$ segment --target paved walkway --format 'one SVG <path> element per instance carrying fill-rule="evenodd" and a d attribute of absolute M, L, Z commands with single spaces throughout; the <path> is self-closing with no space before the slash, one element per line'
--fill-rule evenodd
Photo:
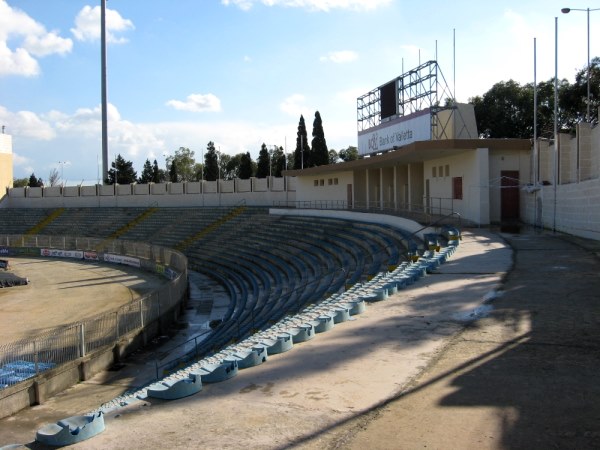
<path fill-rule="evenodd" d="M 600 264 L 591 252 L 550 234 L 499 235 L 483 230 L 466 233 L 459 252 L 439 271 L 386 301 L 370 305 L 367 311 L 285 354 L 272 356 L 266 364 L 245 370 L 226 382 L 206 386 L 200 394 L 173 402 L 145 401 L 106 415 L 106 432 L 73 448 L 201 448 L 370 448 L 374 449 L 453 448 L 598 448 L 600 439 L 598 390 L 600 322 L 598 301 Z M 95 408 L 125 387 L 116 378 L 104 383 L 99 376 L 15 417 L 0 421 L 0 445 L 18 442 L 39 449 L 32 441 L 37 428 L 46 423 Z M 503 280 L 513 263 L 513 253 L 502 237 L 515 247 L 515 269 Z M 502 286 L 503 295 L 494 299 L 494 292 Z M 492 311 L 480 306 L 485 298 Z"/>
<path fill-rule="evenodd" d="M 530 233 L 504 236 L 515 252 L 515 266 L 504 281 L 502 297 L 493 302 L 494 308 L 488 316 L 476 322 L 454 337 L 445 349 L 411 385 L 367 414 L 333 428 L 320 440 L 308 439 L 311 448 L 386 449 L 550 449 L 583 449 L 600 448 L 600 260 L 600 242 L 588 241 L 547 233 Z"/>

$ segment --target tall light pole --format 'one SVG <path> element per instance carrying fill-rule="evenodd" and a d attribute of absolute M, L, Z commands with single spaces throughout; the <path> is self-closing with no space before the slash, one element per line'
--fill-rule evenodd
<path fill-rule="evenodd" d="M 106 0 L 101 0 L 101 91 L 102 113 L 102 182 L 105 183 L 108 178 L 108 147 L 107 124 L 107 87 L 106 64 L 107 57 L 106 56 Z"/>
<path fill-rule="evenodd" d="M 586 12 L 587 16 L 587 108 L 586 121 L 590 123 L 590 74 L 591 70 L 590 59 L 590 11 L 596 11 L 600 10 L 600 8 L 591 9 L 589 8 L 584 9 L 572 8 L 562 8 L 561 11 L 562 13 L 567 14 L 573 11 L 582 11 Z"/>

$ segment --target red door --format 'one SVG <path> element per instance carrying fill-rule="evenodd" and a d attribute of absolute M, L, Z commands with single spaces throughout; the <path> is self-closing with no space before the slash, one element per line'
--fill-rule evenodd
<path fill-rule="evenodd" d="M 520 217 L 519 190 L 519 171 L 501 171 L 501 221 L 510 220 L 518 220 Z"/>

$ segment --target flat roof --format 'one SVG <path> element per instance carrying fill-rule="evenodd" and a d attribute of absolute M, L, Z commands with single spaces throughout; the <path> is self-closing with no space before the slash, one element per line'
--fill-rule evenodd
<path fill-rule="evenodd" d="M 529 151 L 532 147 L 532 141 L 528 139 L 448 139 L 442 140 L 418 141 L 394 150 L 390 150 L 385 153 L 347 162 L 312 167 L 304 169 L 289 170 L 283 171 L 283 176 L 295 176 L 312 175 L 335 172 L 350 171 L 358 169 L 377 168 L 385 167 L 391 164 L 407 164 L 421 162 L 441 157 L 446 157 L 481 148 L 486 148 L 493 151 L 514 150 Z"/>

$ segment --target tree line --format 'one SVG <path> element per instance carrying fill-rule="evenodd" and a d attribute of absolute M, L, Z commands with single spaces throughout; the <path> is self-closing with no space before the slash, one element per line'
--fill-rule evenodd
<path fill-rule="evenodd" d="M 358 149 L 353 146 L 338 151 L 327 148 L 320 112 L 316 111 L 313 125 L 312 140 L 309 145 L 304 117 L 300 116 L 297 138 L 297 146 L 293 153 L 286 154 L 283 146 L 262 144 L 255 162 L 248 151 L 233 156 L 219 151 L 212 140 L 208 143 L 201 162 L 197 162 L 195 152 L 187 147 L 181 147 L 165 158 L 165 168 L 160 168 L 156 159 L 146 159 L 139 177 L 132 162 L 118 154 L 112 162 L 105 183 L 110 184 L 151 183 L 178 182 L 227 180 L 234 179 L 265 178 L 269 176 L 281 177 L 284 170 L 297 169 L 358 159 Z M 33 173 L 29 178 L 15 179 L 13 185 L 17 187 L 40 187 L 45 185 L 54 186 L 59 185 L 61 180 L 57 170 L 52 168 L 47 183 Z"/>
<path fill-rule="evenodd" d="M 498 82 L 482 96 L 477 96 L 468 100 L 474 105 L 476 121 L 480 136 L 486 138 L 519 138 L 528 139 L 534 137 L 534 83 L 521 85 L 513 80 Z M 558 80 L 558 112 L 557 116 L 558 132 L 573 133 L 577 124 L 588 120 L 593 123 L 598 122 L 598 108 L 600 104 L 600 57 L 595 57 L 590 62 L 590 118 L 586 118 L 587 110 L 587 85 L 588 67 L 577 70 L 574 83 L 570 83 L 565 79 Z M 554 78 L 537 84 L 537 137 L 553 138 L 554 122 Z"/>

